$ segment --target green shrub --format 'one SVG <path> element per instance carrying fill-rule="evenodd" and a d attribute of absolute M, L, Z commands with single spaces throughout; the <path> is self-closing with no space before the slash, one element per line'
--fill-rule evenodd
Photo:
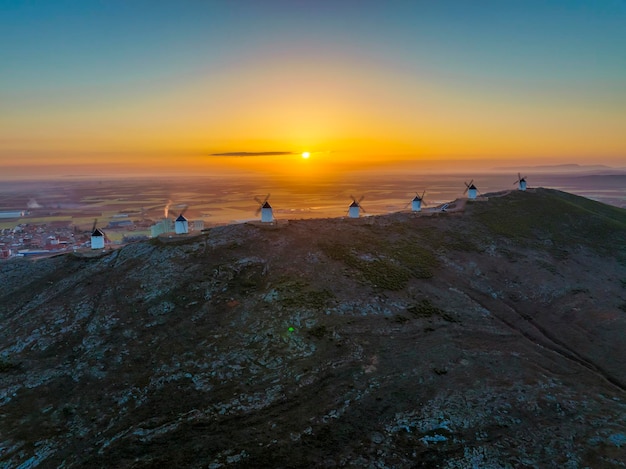
<path fill-rule="evenodd" d="M 407 309 L 414 317 L 419 318 L 426 318 L 439 317 L 449 322 L 459 322 L 458 320 L 442 309 L 435 306 L 427 299 L 423 299 L 420 303 L 408 307 Z"/>
<path fill-rule="evenodd" d="M 420 241 L 415 238 L 410 241 L 403 239 L 395 242 L 391 240 L 382 240 L 378 237 L 372 236 L 350 244 L 334 243 L 320 243 L 319 247 L 329 258 L 339 261 L 356 270 L 360 278 L 374 286 L 389 290 L 400 290 L 404 288 L 410 278 L 425 279 L 432 277 L 434 268 L 438 265 L 438 261 L 432 252 L 420 245 Z"/>

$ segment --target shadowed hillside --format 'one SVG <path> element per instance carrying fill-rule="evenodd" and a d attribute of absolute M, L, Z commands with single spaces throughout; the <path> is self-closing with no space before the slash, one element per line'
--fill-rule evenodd
<path fill-rule="evenodd" d="M 97 257 L 64 256 L 35 262 L 17 260 L 0 264 L 0 467 L 278 467 L 623 467 L 626 453 L 626 211 L 561 192 L 541 189 L 490 195 L 489 200 L 469 202 L 464 211 L 420 216 L 408 212 L 360 219 L 319 219 L 275 225 L 246 224 L 215 228 L 203 236 L 133 244 Z"/>

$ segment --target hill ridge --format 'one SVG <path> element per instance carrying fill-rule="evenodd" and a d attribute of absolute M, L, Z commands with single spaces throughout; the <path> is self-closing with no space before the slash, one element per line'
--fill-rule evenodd
<path fill-rule="evenodd" d="M 418 217 L 408 212 L 357 219 L 294 220 L 275 228 L 252 223 L 212 228 L 200 237 L 135 243 L 94 258 L 69 255 L 40 260 L 0 263 L 0 406 L 0 462 L 9 466 L 120 467 L 306 467 L 342 465 L 384 467 L 499 467 L 503 465 L 618 467 L 626 457 L 626 344 L 626 211 L 553 190 L 539 189 L 467 204 L 463 212 Z"/>

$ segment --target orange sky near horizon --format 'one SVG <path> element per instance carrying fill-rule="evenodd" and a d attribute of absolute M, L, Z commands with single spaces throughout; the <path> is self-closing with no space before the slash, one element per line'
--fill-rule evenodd
<path fill-rule="evenodd" d="M 309 166 L 326 166 L 329 172 L 341 165 L 379 165 L 391 161 L 493 160 L 497 166 L 527 158 L 546 158 L 548 162 L 625 162 L 626 142 L 622 132 L 626 125 L 623 110 L 610 103 L 596 103 L 562 93 L 560 97 L 507 96 L 503 91 L 489 90 L 468 83 L 464 88 L 450 89 L 414 75 L 407 77 L 391 71 L 382 72 L 379 68 L 331 63 L 307 67 L 305 63 L 291 63 L 295 71 L 285 76 L 278 65 L 246 64 L 206 83 L 202 78 L 183 79 L 130 95 L 94 97 L 92 102 L 74 102 L 71 96 L 41 97 L 36 114 L 15 112 L 7 119 L 0 119 L 3 137 L 0 143 L 0 160 L 5 164 L 20 160 L 25 166 L 93 164 L 113 164 L 128 167 L 168 167 L 179 165 L 242 168 L 281 173 L 286 170 L 284 157 L 218 158 L 209 155 L 228 152 L 315 151 Z"/>

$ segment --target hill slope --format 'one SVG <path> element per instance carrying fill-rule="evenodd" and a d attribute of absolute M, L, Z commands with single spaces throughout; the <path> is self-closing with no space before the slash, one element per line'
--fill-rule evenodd
<path fill-rule="evenodd" d="M 10 467 L 307 467 L 316 466 L 391 467 L 624 467 L 626 447 L 626 212 L 562 192 L 539 189 L 467 204 L 465 212 L 418 217 L 408 212 L 356 220 L 338 219 L 296 221 L 274 227 L 247 224 L 216 228 L 201 237 L 133 244 L 94 259 L 69 255 L 36 262 L 21 261 L 0 263 L 0 462 Z"/>

